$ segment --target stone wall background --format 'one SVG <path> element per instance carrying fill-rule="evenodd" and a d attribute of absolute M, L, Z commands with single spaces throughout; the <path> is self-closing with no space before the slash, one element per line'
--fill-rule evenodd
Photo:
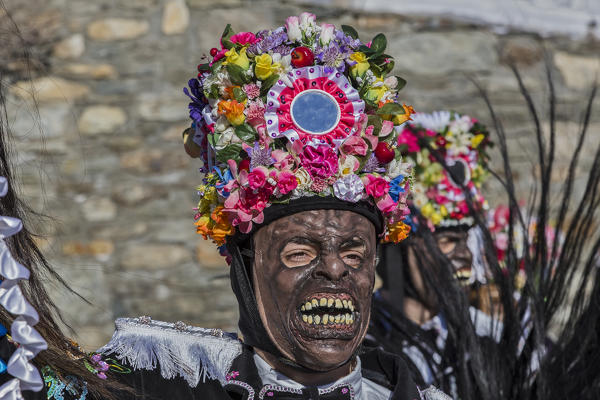
<path fill-rule="evenodd" d="M 51 261 L 73 288 L 90 301 L 89 305 L 51 283 L 52 292 L 83 346 L 93 349 L 109 339 L 115 317 L 145 315 L 172 321 L 180 320 L 202 326 L 235 329 L 237 306 L 231 291 L 224 262 L 211 245 L 196 236 L 191 212 L 196 200 L 194 188 L 199 181 L 198 164 L 183 152 L 180 133 L 187 125 L 187 102 L 181 91 L 205 53 L 216 44 L 227 21 L 238 31 L 280 26 L 287 16 L 306 10 L 316 13 L 320 21 L 356 26 L 364 41 L 381 31 L 387 35 L 390 53 L 396 57 L 396 73 L 409 80 L 402 99 L 421 111 L 451 108 L 489 122 L 488 114 L 470 79 L 476 78 L 488 91 L 507 128 L 517 184 L 524 196 L 530 188 L 537 158 L 530 117 L 506 62 L 514 59 L 520 66 L 526 83 L 547 114 L 544 100 L 548 90 L 544 82 L 545 59 L 549 64 L 559 93 L 558 114 L 566 122 L 559 124 L 557 183 L 564 179 L 567 160 L 578 128 L 586 96 L 599 69 L 600 40 L 592 34 L 578 38 L 548 34 L 544 37 L 522 28 L 500 30 L 472 20 L 466 21 L 443 15 L 399 15 L 386 12 L 385 1 L 378 12 L 357 9 L 354 1 L 326 1 L 304 4 L 299 1 L 205 0 L 50 0 L 46 2 L 28 0 L 24 16 L 40 18 L 42 50 L 34 54 L 42 60 L 31 73 L 32 81 L 9 69 L 8 115 L 11 121 L 22 194 L 35 209 L 53 218 L 29 220 L 30 227 L 44 236 L 39 241 Z M 598 144 L 600 137 L 600 108 L 597 101 L 588 142 Z M 585 147 L 580 171 L 590 167 L 592 146 Z M 489 183 L 490 202 L 502 202 L 497 185 Z"/>

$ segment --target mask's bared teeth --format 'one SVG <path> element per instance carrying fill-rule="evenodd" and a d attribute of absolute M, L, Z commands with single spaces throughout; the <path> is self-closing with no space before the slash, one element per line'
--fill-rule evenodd
<path fill-rule="evenodd" d="M 307 323 L 308 321 L 308 316 L 306 315 L 302 315 L 303 322 Z"/>
<path fill-rule="evenodd" d="M 340 323 L 341 318 L 341 314 L 340 316 L 339 314 L 335 316 L 335 320 L 334 318 L 336 324 Z"/>
<path fill-rule="evenodd" d="M 305 305 L 302 305 L 301 307 L 301 311 L 304 311 L 302 312 L 306 311 L 306 309 Z"/>
<path fill-rule="evenodd" d="M 325 298 L 321 298 L 319 302 L 319 304 L 321 307 L 325 307 L 327 304 L 327 299 Z"/>
<path fill-rule="evenodd" d="M 326 325 L 329 323 L 329 316 L 328 314 L 324 314 L 323 317 L 322 322 L 325 326 Z"/>
<path fill-rule="evenodd" d="M 332 307 L 334 303 L 334 300 L 330 298 L 330 299 L 327 300 L 327 307 Z"/>
<path fill-rule="evenodd" d="M 314 318 L 314 323 L 317 325 L 319 325 L 321 321 L 321 317 L 318 315 L 317 314 Z"/>
<path fill-rule="evenodd" d="M 345 313 L 345 320 L 346 325 L 350 325 L 353 321 L 353 319 L 352 315 L 347 313 L 346 315 Z"/>
<path fill-rule="evenodd" d="M 306 308 L 304 309 L 308 311 L 312 310 L 312 304 L 310 302 L 306 302 L 304 306 Z"/>
<path fill-rule="evenodd" d="M 354 307 L 352 302 L 350 299 L 348 302 L 348 308 L 351 309 L 349 310 L 353 312 L 354 311 Z"/>
<path fill-rule="evenodd" d="M 319 302 L 315 299 L 312 299 L 311 302 L 313 308 L 315 308 L 319 306 Z"/>
<path fill-rule="evenodd" d="M 335 308 L 337 309 L 341 309 L 343 305 L 341 301 L 338 299 L 336 299 L 335 302 Z"/>
<path fill-rule="evenodd" d="M 310 314 L 307 318 L 307 322 L 310 324 L 314 323 L 313 322 L 313 316 L 311 315 Z"/>
<path fill-rule="evenodd" d="M 344 299 L 343 302 L 342 300 L 343 306 L 344 308 L 348 308 L 348 301 Z"/>
<path fill-rule="evenodd" d="M 340 323 L 345 323 L 346 315 L 348 314 L 342 314 L 340 318 Z"/>

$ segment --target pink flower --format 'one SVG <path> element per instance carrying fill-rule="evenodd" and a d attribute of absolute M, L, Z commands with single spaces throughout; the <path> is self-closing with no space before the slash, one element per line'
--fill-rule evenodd
<path fill-rule="evenodd" d="M 367 175 L 363 178 L 363 182 L 367 193 L 375 198 L 378 198 L 388 193 L 389 191 L 389 182 L 382 178 L 377 176 L 371 175 Z"/>
<path fill-rule="evenodd" d="M 248 184 L 251 189 L 257 189 L 261 188 L 265 185 L 267 177 L 268 169 L 263 166 L 256 166 L 248 175 Z"/>
<path fill-rule="evenodd" d="M 414 135 L 412 131 L 408 129 L 404 129 L 398 137 L 397 141 L 398 145 L 405 145 L 409 148 L 406 149 L 411 153 L 420 151 L 420 147 L 418 143 L 418 138 Z"/>
<path fill-rule="evenodd" d="M 303 150 L 303 152 L 299 155 L 302 161 L 302 165 L 312 177 L 328 178 L 336 173 L 338 169 L 338 162 L 336 152 L 330 147 L 326 145 L 315 147 L 308 145 Z"/>
<path fill-rule="evenodd" d="M 299 41 L 302 37 L 302 33 L 300 29 L 300 18 L 296 16 L 291 16 L 286 19 L 285 26 L 288 37 L 291 42 Z"/>
<path fill-rule="evenodd" d="M 286 194 L 292 191 L 298 186 L 298 182 L 294 174 L 289 171 L 281 171 L 277 177 L 278 181 L 277 182 L 277 186 L 281 194 Z"/>
<path fill-rule="evenodd" d="M 276 169 L 281 170 L 287 169 L 289 170 L 293 168 L 294 164 L 294 158 L 289 152 L 278 149 L 271 151 L 271 155 L 275 160 L 273 165 Z"/>
<path fill-rule="evenodd" d="M 397 203 L 393 201 L 393 200 L 390 195 L 386 194 L 385 195 L 376 200 L 376 204 L 379 209 L 385 214 L 387 214 L 391 213 L 396 209 L 397 205 Z"/>
<path fill-rule="evenodd" d="M 260 89 L 257 84 L 253 83 L 249 83 L 251 84 L 247 84 L 243 85 L 243 90 L 246 94 L 249 99 L 253 99 L 259 97 L 260 93 Z"/>
<path fill-rule="evenodd" d="M 241 45 L 254 44 L 260 41 L 260 39 L 256 38 L 255 34 L 250 32 L 240 32 L 236 34 L 232 36 L 231 36 L 229 40 L 233 43 L 239 44 Z"/>
<path fill-rule="evenodd" d="M 345 140 L 341 146 L 341 150 L 344 154 L 365 156 L 368 150 L 367 143 L 361 138 L 357 136 L 350 136 Z"/>
<path fill-rule="evenodd" d="M 249 124 L 254 127 L 265 124 L 264 114 L 265 112 L 265 107 L 261 100 L 256 100 L 258 101 L 253 101 L 249 103 L 246 109 L 246 119 Z"/>
<path fill-rule="evenodd" d="M 331 24 L 324 23 L 322 24 L 321 25 L 321 30 L 320 39 L 321 45 L 325 46 L 326 45 L 333 39 L 334 34 L 335 26 Z"/>
<path fill-rule="evenodd" d="M 384 120 L 382 122 L 382 126 L 381 130 L 379 134 L 380 137 L 384 137 L 388 135 L 392 132 L 394 127 L 394 123 L 392 121 Z"/>

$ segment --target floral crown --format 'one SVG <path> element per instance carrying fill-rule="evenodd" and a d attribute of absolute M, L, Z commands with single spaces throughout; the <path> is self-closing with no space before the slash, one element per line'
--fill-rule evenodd
<path fill-rule="evenodd" d="M 385 239 L 396 242 L 405 238 L 411 228 L 402 221 L 408 213 L 406 200 L 410 187 L 410 165 L 403 162 L 396 144 L 401 125 L 409 119 L 414 109 L 397 102 L 398 92 L 406 84 L 402 78 L 388 75 L 395 65 L 392 57 L 384 53 L 387 42 L 384 34 L 377 34 L 369 44 L 363 44 L 352 27 L 342 26 L 341 31 L 330 24 L 317 25 L 312 13 L 287 18 L 285 26 L 256 33 L 242 32 L 235 34 L 229 25 L 224 29 L 219 48 L 211 49 L 209 62 L 198 66 L 199 76 L 190 80 L 183 92 L 193 100 L 189 105 L 192 126 L 184 132 L 184 144 L 189 156 L 201 158 L 205 175 L 198 191 L 200 198 L 195 218 L 198 233 L 220 245 L 236 232 L 247 233 L 264 221 L 263 211 L 273 203 L 285 204 L 295 199 L 312 196 L 334 197 L 345 202 L 369 201 L 375 204 L 385 219 Z"/>
<path fill-rule="evenodd" d="M 481 186 L 487 176 L 486 166 L 487 160 L 486 148 L 491 144 L 486 128 L 471 117 L 448 111 L 438 111 L 430 114 L 418 113 L 414 115 L 411 122 L 405 126 L 398 138 L 398 149 L 412 162 L 415 179 L 412 195 L 412 204 L 426 219 L 431 230 L 437 227 L 447 227 L 461 225 L 473 225 L 473 219 L 470 215 L 465 187 L 475 209 L 487 209 L 487 203 L 481 192 Z M 442 159 L 447 168 L 441 163 Z"/>

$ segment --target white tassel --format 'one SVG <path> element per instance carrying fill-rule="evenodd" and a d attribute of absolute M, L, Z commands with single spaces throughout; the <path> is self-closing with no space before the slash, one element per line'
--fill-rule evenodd
<path fill-rule="evenodd" d="M 115 320 L 116 330 L 110 342 L 97 351 L 104 354 L 114 353 L 118 359 L 124 362 L 134 369 L 141 369 L 152 370 L 159 366 L 162 377 L 170 379 L 180 376 L 184 378 L 192 388 L 199 383 L 201 377 L 204 382 L 206 378 L 219 380 L 223 385 L 226 381 L 226 376 L 234 359 L 242 353 L 242 344 L 238 339 L 231 337 L 216 329 L 209 329 L 187 326 L 180 322 L 174 324 L 151 320 L 148 316 L 138 318 L 122 318 Z"/>

